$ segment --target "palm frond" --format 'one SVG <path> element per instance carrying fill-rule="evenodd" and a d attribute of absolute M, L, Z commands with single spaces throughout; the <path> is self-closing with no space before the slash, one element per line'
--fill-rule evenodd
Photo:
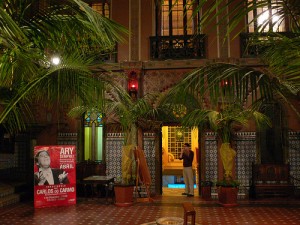
<path fill-rule="evenodd" d="M 97 98 L 99 106 L 104 107 L 104 90 L 115 83 L 103 76 L 96 76 L 92 75 L 94 57 L 111 52 L 117 42 L 122 42 L 128 31 L 121 25 L 99 14 L 82 1 L 78 0 L 56 1 L 46 2 L 43 8 L 37 6 L 38 0 L 6 0 L 1 2 L 0 15 L 0 88 L 10 89 L 12 94 L 1 106 L 0 123 L 16 121 L 13 127 L 24 128 L 25 121 L 20 112 L 30 110 L 30 104 L 37 102 L 45 102 L 59 106 L 67 104 L 76 104 L 80 102 L 91 106 Z M 57 66 L 50 65 L 50 57 L 53 53 L 61 56 L 62 63 Z M 0 95 L 0 102 L 4 101 Z"/>
<path fill-rule="evenodd" d="M 187 74 L 187 76 L 174 87 L 168 94 L 165 101 L 174 102 L 175 101 L 184 103 L 188 99 L 194 98 L 193 104 L 198 103 L 198 105 L 205 109 L 205 104 L 210 104 L 210 108 L 216 108 L 220 100 L 232 102 L 238 102 L 245 103 L 248 101 L 254 102 L 261 98 L 272 99 L 273 91 L 269 76 L 260 71 L 232 64 L 220 63 L 215 63 L 197 69 Z"/>

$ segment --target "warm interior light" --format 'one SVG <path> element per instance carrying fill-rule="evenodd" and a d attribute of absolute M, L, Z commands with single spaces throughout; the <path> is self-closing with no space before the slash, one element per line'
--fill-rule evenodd
<path fill-rule="evenodd" d="M 257 21 L 259 26 L 262 25 L 267 22 L 270 18 L 269 11 L 266 11 L 264 12 L 259 16 Z M 274 14 L 276 13 L 274 12 L 272 12 L 272 22 L 273 24 L 277 24 L 279 20 L 279 16 Z"/>
<path fill-rule="evenodd" d="M 258 20 L 258 25 L 260 25 L 264 24 L 269 17 L 269 13 L 270 12 L 266 11 L 259 16 L 257 22 Z"/>

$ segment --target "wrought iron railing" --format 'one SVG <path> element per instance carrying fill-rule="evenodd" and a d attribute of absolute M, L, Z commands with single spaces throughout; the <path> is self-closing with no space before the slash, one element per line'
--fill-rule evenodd
<path fill-rule="evenodd" d="M 241 33 L 240 36 L 240 50 L 241 58 L 257 58 L 264 50 L 265 46 L 258 44 L 254 44 L 258 42 L 255 41 L 260 41 L 267 40 L 267 38 L 271 35 L 275 37 L 274 33 L 264 33 Z M 278 32 L 278 37 L 279 39 L 280 35 L 288 37 L 293 37 L 297 36 L 297 35 L 291 32 Z"/>
<path fill-rule="evenodd" d="M 117 45 L 116 45 L 114 50 L 110 52 L 103 52 L 99 53 L 95 59 L 98 62 L 114 63 L 117 62 L 118 57 L 117 52 L 118 52 L 117 47 Z"/>
<path fill-rule="evenodd" d="M 150 37 L 150 58 L 158 60 L 175 59 L 189 59 L 206 58 L 206 47 L 205 34 L 199 35 L 189 35 L 183 36 L 185 35 L 171 36 L 160 36 Z"/>

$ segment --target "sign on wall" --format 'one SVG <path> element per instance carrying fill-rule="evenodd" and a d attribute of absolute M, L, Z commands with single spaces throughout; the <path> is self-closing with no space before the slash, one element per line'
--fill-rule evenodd
<path fill-rule="evenodd" d="M 36 208 L 56 206 L 71 205 L 76 204 L 76 149 L 74 145 L 59 145 L 55 146 L 36 146 L 34 149 L 34 207 Z"/>

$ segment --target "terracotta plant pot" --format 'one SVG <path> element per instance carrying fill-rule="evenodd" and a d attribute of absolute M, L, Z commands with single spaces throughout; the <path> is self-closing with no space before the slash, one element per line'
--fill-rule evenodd
<path fill-rule="evenodd" d="M 114 188 L 115 198 L 115 205 L 118 206 L 125 207 L 134 205 L 133 204 L 133 197 L 134 185 L 127 185 L 119 184 L 115 184 Z"/>
<path fill-rule="evenodd" d="M 218 189 L 218 195 L 219 203 L 223 206 L 228 207 L 237 206 L 238 204 L 237 205 L 238 188 L 236 187 L 225 187 L 219 186 Z"/>

